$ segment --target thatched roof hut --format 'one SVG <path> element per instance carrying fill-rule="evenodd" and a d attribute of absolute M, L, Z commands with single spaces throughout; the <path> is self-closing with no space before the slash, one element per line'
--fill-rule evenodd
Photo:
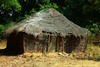
<path fill-rule="evenodd" d="M 6 33 L 8 41 L 7 44 L 7 49 L 9 49 L 11 53 L 13 47 L 13 50 L 15 50 L 15 52 L 19 52 L 22 53 L 26 51 L 30 51 L 29 50 L 35 52 L 40 51 L 40 52 L 43 51 L 43 48 L 42 49 L 41 47 L 43 45 L 44 45 L 43 42 L 46 41 L 45 43 L 47 46 L 46 51 L 47 51 L 51 50 L 51 53 L 53 49 L 55 53 L 55 51 L 59 51 L 57 49 L 59 48 L 59 50 L 61 49 L 61 52 L 65 48 L 63 47 L 62 49 L 59 47 L 61 47 L 60 43 L 61 45 L 60 41 L 62 42 L 63 46 L 68 44 L 71 45 L 72 41 L 73 43 L 73 38 L 75 42 L 76 41 L 75 43 L 74 41 L 74 46 L 77 41 L 77 44 L 75 45 L 79 45 L 81 41 L 85 41 L 84 42 L 85 45 L 86 43 L 88 32 L 89 31 L 75 24 L 71 21 L 69 20 L 56 10 L 52 8 L 50 9 L 47 8 L 47 9 L 42 10 L 30 16 L 24 20 L 23 20 L 20 22 L 8 28 L 3 32 Z M 33 48 L 30 48 L 37 43 L 39 46 L 40 44 L 40 40 L 42 45 L 40 46 L 41 50 L 39 49 L 35 49 L 38 47 L 34 46 Z M 51 47 L 50 49 L 50 45 L 51 41 L 55 42 L 56 45 Z M 77 51 L 81 51 L 75 48 L 71 48 L 73 49 L 70 51 L 71 50 L 66 50 L 64 51 L 70 52 L 72 52 L 72 50 L 76 49 Z M 29 49 L 26 48 L 27 47 L 30 45 L 28 44 L 31 44 L 31 47 L 29 47 Z M 67 42 L 63 42 L 65 38 L 66 41 L 69 41 L 69 43 Z M 66 49 L 71 49 L 69 46 L 69 48 L 67 47 Z M 16 49 L 16 51 L 14 47 L 18 47 Z M 84 50 L 86 48 L 86 44 L 85 46 Z M 26 47 L 26 42 L 27 44 L 27 45 Z M 24 48 L 23 46 L 25 46 L 25 48 Z M 20 49 L 19 51 L 17 50 Z M 33 42 L 34 40 L 34 44 Z M 28 43 L 29 41 L 30 43 Z"/>

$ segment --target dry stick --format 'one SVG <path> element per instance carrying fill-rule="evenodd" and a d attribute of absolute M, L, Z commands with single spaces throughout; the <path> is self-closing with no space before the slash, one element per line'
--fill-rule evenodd
<path fill-rule="evenodd" d="M 63 54 L 64 52 L 64 46 L 67 40 L 65 37 L 65 40 L 63 36 L 62 40 L 63 44 L 62 42 L 63 46 Z"/>

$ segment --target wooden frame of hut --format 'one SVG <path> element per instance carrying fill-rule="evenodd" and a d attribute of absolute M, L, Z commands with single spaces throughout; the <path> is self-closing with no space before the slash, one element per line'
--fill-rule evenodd
<path fill-rule="evenodd" d="M 3 32 L 6 33 L 7 37 L 7 46 L 6 51 L 7 49 L 8 53 L 12 53 L 19 54 L 26 52 L 43 52 L 41 53 L 46 52 L 65 52 L 69 53 L 74 52 L 85 52 L 85 51 L 87 47 L 87 39 L 88 31 L 86 29 L 82 28 L 79 26 L 75 24 L 69 20 L 56 10 L 52 8 L 50 9 L 45 9 L 38 12 L 16 24 L 8 28 Z"/>

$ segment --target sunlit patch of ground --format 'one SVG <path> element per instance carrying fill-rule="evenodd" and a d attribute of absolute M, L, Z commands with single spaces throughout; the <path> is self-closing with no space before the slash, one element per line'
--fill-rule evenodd
<path fill-rule="evenodd" d="M 1 40 L 0 43 L 0 49 L 2 49 L 6 48 L 7 40 Z"/>
<path fill-rule="evenodd" d="M 38 53 L 36 57 L 36 54 L 35 56 L 31 56 L 31 53 L 30 56 L 26 56 L 26 57 L 18 55 L 19 56 L 0 56 L 0 67 L 100 67 L 100 62 L 99 61 L 87 60 L 80 60 L 72 59 L 74 60 L 70 59 L 69 59 L 65 57 L 60 56 L 52 55 L 45 56 Z"/>

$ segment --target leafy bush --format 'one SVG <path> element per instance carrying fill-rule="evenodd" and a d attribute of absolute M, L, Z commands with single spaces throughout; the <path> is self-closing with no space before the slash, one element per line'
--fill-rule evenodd
<path fill-rule="evenodd" d="M 40 10 L 47 8 L 56 8 L 57 10 L 58 7 L 56 3 L 51 3 L 50 0 L 44 0 L 44 4 L 39 4 L 40 8 Z"/>
<path fill-rule="evenodd" d="M 1 7 L 6 10 L 12 10 L 12 6 L 15 7 L 15 11 L 20 11 L 21 10 L 21 6 L 18 1 L 19 0 L 0 0 Z"/>
<path fill-rule="evenodd" d="M 0 39 L 2 39 L 6 37 L 2 35 L 4 34 L 3 33 L 6 28 L 15 24 L 15 22 L 11 22 L 5 25 L 1 25 L 0 23 Z"/>
<path fill-rule="evenodd" d="M 91 32 L 91 36 L 89 37 L 95 37 L 97 33 L 98 35 L 100 32 L 100 24 L 96 23 L 91 24 L 93 25 L 85 26 L 87 27 L 85 28 Z"/>

